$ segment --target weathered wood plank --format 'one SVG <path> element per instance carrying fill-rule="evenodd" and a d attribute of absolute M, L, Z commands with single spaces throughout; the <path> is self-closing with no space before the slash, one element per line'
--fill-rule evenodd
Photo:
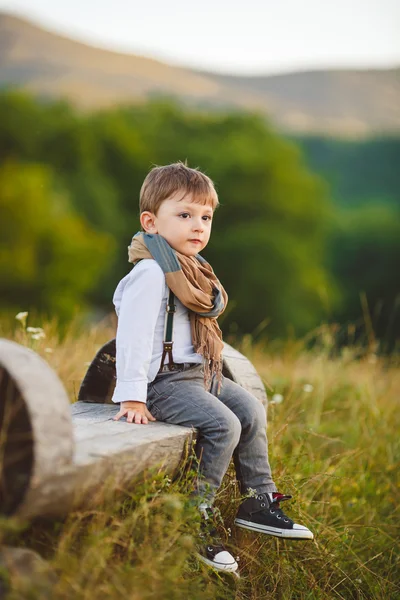
<path fill-rule="evenodd" d="M 194 431 L 188 428 L 161 423 L 152 422 L 147 425 L 137 425 L 119 421 L 112 421 L 112 417 L 118 411 L 118 407 L 114 405 L 85 404 L 77 403 L 71 406 L 74 424 L 73 430 L 74 450 L 70 464 L 61 469 L 55 471 L 46 479 L 41 481 L 33 500 L 29 505 L 25 502 L 17 511 L 18 515 L 25 518 L 31 518 L 38 515 L 45 516 L 60 516 L 79 506 L 92 507 L 97 505 L 103 489 L 109 484 L 110 488 L 123 487 L 130 488 L 133 479 L 149 468 L 159 467 L 171 474 L 180 466 L 187 445 L 192 441 Z"/>
<path fill-rule="evenodd" d="M 99 438 L 106 447 L 108 439 L 112 440 L 115 436 L 121 444 L 125 444 L 125 438 L 134 447 L 143 443 L 152 442 L 158 442 L 176 434 L 180 435 L 184 431 L 191 432 L 193 429 L 159 422 L 151 422 L 147 425 L 139 425 L 132 423 L 128 423 L 124 420 L 117 421 L 113 421 L 112 418 L 118 411 L 119 407 L 115 405 L 100 405 L 96 403 L 89 405 L 85 403 L 91 410 L 85 412 L 83 417 L 79 412 L 80 401 L 71 406 L 74 426 L 74 438 L 76 443 L 75 454 L 75 459 L 83 446 L 83 442 L 90 440 L 94 445 Z M 74 414 L 75 410 L 78 414 Z"/>
<path fill-rule="evenodd" d="M 103 438 L 99 430 L 99 437 L 77 441 L 73 463 L 42 482 L 40 494 L 30 506 L 24 505 L 23 510 L 19 510 L 18 514 L 26 519 L 37 515 L 48 516 L 64 515 L 76 506 L 96 507 L 104 490 L 125 487 L 129 489 L 134 478 L 150 468 L 159 467 L 171 475 L 181 463 L 186 444 L 191 442 L 192 430 L 183 427 L 168 436 L 164 430 L 160 441 L 141 437 L 132 438 L 133 432 Z M 142 426 L 150 429 L 154 425 Z"/>

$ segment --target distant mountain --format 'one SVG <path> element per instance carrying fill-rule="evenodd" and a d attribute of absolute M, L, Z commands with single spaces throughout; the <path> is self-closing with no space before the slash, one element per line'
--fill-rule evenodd
<path fill-rule="evenodd" d="M 205 108 L 218 109 L 228 107 L 265 113 L 278 128 L 293 133 L 328 133 L 333 135 L 348 136 L 400 132 L 400 68 L 384 70 L 353 70 L 315 71 L 269 76 L 229 76 L 173 66 L 148 58 L 96 48 L 47 31 L 23 19 L 0 12 L 0 88 L 18 87 L 27 90 L 41 97 L 54 98 L 64 97 L 81 108 L 92 109 L 123 103 L 135 102 L 157 95 L 173 96 L 187 104 Z"/>

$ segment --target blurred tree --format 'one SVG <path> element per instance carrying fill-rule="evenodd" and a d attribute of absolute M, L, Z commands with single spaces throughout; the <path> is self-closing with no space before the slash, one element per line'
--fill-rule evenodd
<path fill-rule="evenodd" d="M 392 299 L 381 304 L 382 322 L 390 323 L 390 305 L 395 295 L 391 287 L 394 277 L 396 243 L 395 216 L 361 216 L 359 228 L 357 208 L 378 197 L 380 202 L 398 202 L 398 172 L 394 167 L 399 147 L 398 139 L 355 142 L 310 138 L 300 140 L 309 164 L 325 176 L 325 182 L 310 171 L 299 146 L 275 133 L 262 115 L 186 110 L 169 99 L 158 99 L 133 106 L 124 106 L 91 114 L 79 113 L 64 102 L 37 102 L 19 91 L 0 94 L 0 158 L 8 163 L 1 173 L 15 202 L 2 190 L 2 221 L 0 228 L 7 241 L 3 248 L 1 266 L 11 285 L 2 284 L 8 304 L 30 293 L 33 303 L 39 308 L 59 306 L 63 313 L 59 290 L 62 285 L 46 263 L 46 255 L 56 264 L 77 263 L 77 280 L 71 284 L 72 293 L 96 305 L 111 308 L 112 293 L 117 282 L 131 267 L 127 261 L 127 245 L 139 227 L 138 204 L 140 187 L 151 166 L 187 159 L 189 165 L 203 169 L 215 182 L 222 203 L 215 216 L 211 241 L 204 253 L 228 289 L 232 304 L 222 323 L 225 331 L 255 332 L 263 322 L 270 336 L 285 335 L 290 328 L 301 334 L 327 318 L 358 319 L 362 313 L 358 298 L 363 289 L 374 307 L 375 297 Z M 332 185 L 336 203 L 356 206 L 353 228 L 346 228 L 337 208 L 329 203 L 328 183 Z M 383 254 L 387 268 L 367 270 L 360 256 Z M 8 239 L 12 232 L 15 240 L 27 239 L 34 251 L 21 258 L 22 247 Z M 40 265 L 50 274 L 44 287 L 34 287 Z M 86 263 L 89 251 L 101 237 L 96 265 Z M 5 266 L 17 260 L 19 276 Z M 339 289 L 344 291 L 345 301 L 338 307 Z M 29 217 L 27 223 L 18 212 L 20 205 Z M 110 238 L 114 238 L 114 251 L 110 251 Z M 88 273 L 80 270 L 84 261 Z M 34 214 L 34 205 L 42 216 Z"/>
<path fill-rule="evenodd" d="M 400 271 L 400 210 L 384 203 L 375 203 L 356 209 L 343 209 L 337 216 L 337 227 L 333 236 L 330 255 L 332 273 L 341 284 L 343 295 L 341 307 L 334 315 L 339 322 L 362 322 L 370 318 L 375 337 L 382 339 L 382 348 L 386 350 L 393 349 L 396 339 L 400 334 L 400 283 L 398 275 Z M 364 295 L 368 306 L 362 306 L 362 295 Z M 368 315 L 364 314 L 367 308 Z"/>
<path fill-rule="evenodd" d="M 324 137 L 306 136 L 292 138 L 303 149 L 307 163 L 311 169 L 325 178 L 331 187 L 332 196 L 335 202 L 343 206 L 361 206 L 372 200 L 381 203 L 388 203 L 400 207 L 400 136 L 376 137 L 364 140 L 341 140 Z"/>
<path fill-rule="evenodd" d="M 103 269 L 107 269 L 114 247 L 111 236 L 95 231 L 81 218 L 72 211 L 66 193 L 54 192 L 54 177 L 50 168 L 39 164 L 8 162 L 0 168 L 0 295 L 3 308 L 15 307 L 28 310 L 33 307 L 52 316 L 56 314 L 63 319 L 68 318 L 77 306 L 84 307 L 86 294 L 96 283 Z"/>

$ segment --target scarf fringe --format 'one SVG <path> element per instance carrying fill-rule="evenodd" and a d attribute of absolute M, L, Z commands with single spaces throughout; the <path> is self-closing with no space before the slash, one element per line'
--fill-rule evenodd
<path fill-rule="evenodd" d="M 217 383 L 217 395 L 220 391 L 222 382 L 222 365 L 223 367 L 222 353 L 223 347 L 222 334 L 215 318 L 204 318 L 192 312 L 190 314 L 192 338 L 195 352 L 203 356 L 204 372 L 204 387 L 209 392 L 215 374 Z"/>

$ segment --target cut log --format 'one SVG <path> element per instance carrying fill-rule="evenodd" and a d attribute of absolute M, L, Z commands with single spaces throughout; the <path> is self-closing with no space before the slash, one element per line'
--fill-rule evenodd
<path fill-rule="evenodd" d="M 67 514 L 72 508 L 98 506 L 104 491 L 132 487 L 132 481 L 147 469 L 157 466 L 170 475 L 182 464 L 186 444 L 191 442 L 193 430 L 189 428 L 154 422 L 144 425 L 137 425 L 111 419 L 119 409 L 114 405 L 105 405 L 77 402 L 71 406 L 75 447 L 72 462 L 62 469 L 53 472 L 52 476 L 42 483 L 40 493 L 34 504 L 22 506 L 17 515 L 29 518 L 39 515 L 52 517 Z"/>
<path fill-rule="evenodd" d="M 132 486 L 133 479 L 147 469 L 157 467 L 170 474 L 182 465 L 182 459 L 195 434 L 195 429 L 156 422 L 142 425 L 129 424 L 124 421 L 112 421 L 119 407 L 109 402 L 115 383 L 115 340 L 111 341 L 100 349 L 90 366 L 81 387 L 79 401 L 71 406 L 61 382 L 45 361 L 32 351 L 13 342 L 0 339 L 0 393 L 1 457 L 0 512 L 28 518 L 36 516 L 60 516 L 79 506 L 95 507 L 105 490 Z M 262 382 L 248 359 L 225 344 L 224 375 L 238 382 L 265 403 L 266 397 Z"/>

